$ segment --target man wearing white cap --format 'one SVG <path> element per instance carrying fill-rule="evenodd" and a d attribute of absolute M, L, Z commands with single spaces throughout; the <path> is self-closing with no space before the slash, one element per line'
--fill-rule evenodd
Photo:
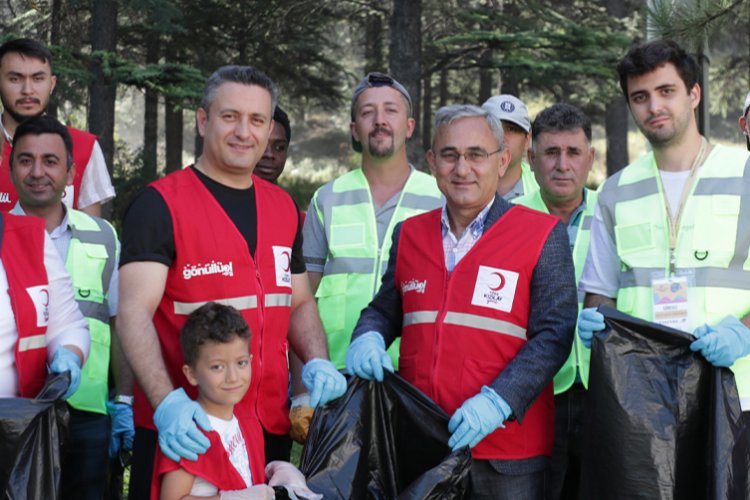
<path fill-rule="evenodd" d="M 511 153 L 511 160 L 507 170 L 498 182 L 497 191 L 506 201 L 538 191 L 539 187 L 528 163 L 523 161 L 524 153 L 529 149 L 531 138 L 531 125 L 527 109 L 524 103 L 515 96 L 506 94 L 491 97 L 481 106 L 501 121 L 504 132 L 505 144 Z"/>
<path fill-rule="evenodd" d="M 744 102 L 743 109 L 743 113 L 739 119 L 739 126 L 741 133 L 745 135 L 747 148 L 750 152 L 750 119 L 749 115 L 750 107 L 750 92 L 748 92 Z"/>

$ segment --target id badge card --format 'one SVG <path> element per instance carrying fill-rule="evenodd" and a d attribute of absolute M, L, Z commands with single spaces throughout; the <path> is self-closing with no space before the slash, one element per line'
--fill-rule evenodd
<path fill-rule="evenodd" d="M 690 277 L 685 275 L 666 277 L 653 277 L 651 282 L 653 303 L 653 321 L 661 325 L 688 332 L 690 331 L 689 310 L 688 295 L 690 283 Z"/>

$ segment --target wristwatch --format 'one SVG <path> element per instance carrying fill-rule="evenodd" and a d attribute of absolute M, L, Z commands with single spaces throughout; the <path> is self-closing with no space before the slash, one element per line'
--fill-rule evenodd
<path fill-rule="evenodd" d="M 125 404 L 132 407 L 134 398 L 132 395 L 116 395 L 114 399 L 114 402 L 118 404 Z"/>

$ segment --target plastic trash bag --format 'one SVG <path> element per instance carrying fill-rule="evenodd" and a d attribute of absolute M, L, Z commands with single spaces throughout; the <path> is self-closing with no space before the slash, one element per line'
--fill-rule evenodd
<path fill-rule="evenodd" d="M 22 398 L 0 398 L 0 486 L 5 493 L 4 498 L 23 500 L 54 500 L 59 498 L 58 490 L 60 477 L 60 458 L 61 438 L 66 431 L 69 418 L 67 406 L 61 399 L 69 385 L 69 374 L 63 374 L 50 376 L 36 399 Z"/>
<path fill-rule="evenodd" d="M 443 410 L 417 389 L 397 375 L 386 371 L 384 383 L 372 382 L 355 377 L 350 378 L 348 390 L 344 396 L 315 411 L 299 468 L 305 474 L 309 488 L 327 499 L 342 498 L 395 499 L 458 499 L 467 494 L 469 486 L 468 476 L 472 461 L 469 449 L 465 447 L 453 453 L 447 444 L 449 437 L 447 429 L 448 417 Z"/>
<path fill-rule="evenodd" d="M 712 367 L 699 353 L 690 352 L 689 345 L 695 339 L 691 334 L 640 320 L 606 307 L 601 307 L 608 329 L 595 335 L 592 347 L 589 391 L 586 410 L 582 487 L 586 499 L 750 499 L 748 476 L 750 467 L 749 433 L 745 429 L 734 377 L 730 370 Z"/>

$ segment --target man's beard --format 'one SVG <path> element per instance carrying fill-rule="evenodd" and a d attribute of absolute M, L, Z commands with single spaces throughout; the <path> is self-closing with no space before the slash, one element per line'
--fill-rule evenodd
<path fill-rule="evenodd" d="M 371 156 L 375 158 L 387 158 L 393 155 L 394 149 L 393 133 L 381 128 L 376 128 L 371 134 L 371 136 L 376 134 L 379 132 L 386 132 L 389 136 L 391 140 L 390 144 L 375 144 L 371 137 L 369 138 L 368 145 L 368 149 Z"/>
<path fill-rule="evenodd" d="M 7 113 L 17 124 L 19 124 L 26 120 L 37 116 L 41 116 L 46 110 L 46 106 L 40 113 L 28 115 L 23 115 L 18 113 L 14 111 L 7 101 L 0 95 L 0 102 L 2 102 L 3 109 L 3 113 Z"/>

